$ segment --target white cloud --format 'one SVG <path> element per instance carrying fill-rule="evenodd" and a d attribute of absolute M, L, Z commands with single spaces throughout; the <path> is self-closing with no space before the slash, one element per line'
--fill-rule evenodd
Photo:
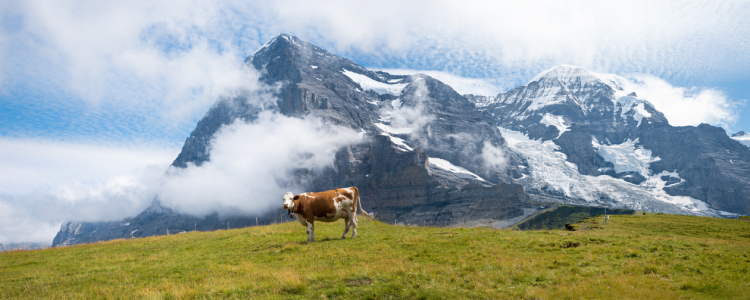
<path fill-rule="evenodd" d="M 745 17 L 750 7 L 740 2 L 687 2 L 677 3 L 645 1 L 609 2 L 573 1 L 497 2 L 413 1 L 406 3 L 398 1 L 382 1 L 375 3 L 359 3 L 276 1 L 271 4 L 267 18 L 303 37 L 324 37 L 336 51 L 357 50 L 367 52 L 378 65 L 377 56 L 422 69 L 441 70 L 472 77 L 495 77 L 499 73 L 513 73 L 523 76 L 526 71 L 537 72 L 550 65 L 565 63 L 614 72 L 647 72 L 661 77 L 687 79 L 699 74 L 704 78 L 748 76 L 745 70 L 750 63 L 750 55 L 746 54 L 743 45 L 750 41 L 750 25 Z"/>
<path fill-rule="evenodd" d="M 692 88 L 676 87 L 659 78 L 647 75 L 633 76 L 637 87 L 634 88 L 638 94 L 647 99 L 665 114 L 671 124 L 676 126 L 697 125 L 704 123 L 727 127 L 737 122 L 737 109 L 741 102 L 731 101 L 724 92 L 716 89 L 704 88 Z"/>
<path fill-rule="evenodd" d="M 50 242 L 63 221 L 83 221 L 116 220 L 137 214 L 149 205 L 160 183 L 160 178 L 179 150 L 149 146 L 106 146 L 52 141 L 0 138 L 0 188 L 0 243 L 17 242 Z"/>
<path fill-rule="evenodd" d="M 505 171 L 507 167 L 507 162 L 508 160 L 504 151 L 500 148 L 494 146 L 489 142 L 485 140 L 482 150 L 481 155 L 482 161 L 489 174 L 490 172 L 499 173 Z"/>
<path fill-rule="evenodd" d="M 215 136 L 211 144 L 211 160 L 198 167 L 191 165 L 186 169 L 167 168 L 180 149 L 148 147 L 106 146 L 37 140 L 0 139 L 0 217 L 0 243 L 19 242 L 51 242 L 63 221 L 111 221 L 134 216 L 144 210 L 157 195 L 163 204 L 182 212 L 201 216 L 214 212 L 224 215 L 242 213 L 262 213 L 281 204 L 281 196 L 288 190 L 302 192 L 307 182 L 288 182 L 290 172 L 295 168 L 306 168 L 315 172 L 332 165 L 337 150 L 346 145 L 362 142 L 362 134 L 351 129 L 330 124 L 314 117 L 300 119 L 265 111 L 256 121 L 249 123 L 238 121 L 221 129 Z"/>
<path fill-rule="evenodd" d="M 48 82 L 55 92 L 68 92 L 94 105 L 115 104 L 115 108 L 136 107 L 145 114 L 160 115 L 167 126 L 190 126 L 223 91 L 247 81 L 247 75 L 237 69 L 244 58 L 273 36 L 282 32 L 292 33 L 344 56 L 360 57 L 365 66 L 434 70 L 425 73 L 448 83 L 461 93 L 491 95 L 520 83 L 553 64 L 567 63 L 612 73 L 647 73 L 676 82 L 713 82 L 747 80 L 750 56 L 745 49 L 750 39 L 749 7 L 741 2 L 687 2 L 678 4 L 652 1 L 604 2 L 575 1 L 557 2 L 496 2 L 413 1 L 407 3 L 386 0 L 375 3 L 328 1 L 209 1 L 205 0 L 112 2 L 63 0 L 59 1 L 29 0 L 9 3 L 5 19 L 18 17 L 20 26 L 0 31 L 1 79 L 13 78 L 13 84 L 24 84 L 23 80 Z"/>
<path fill-rule="evenodd" d="M 395 75 L 407 75 L 424 74 L 434 78 L 452 87 L 457 92 L 462 95 L 467 94 L 490 96 L 494 96 L 501 92 L 513 87 L 514 86 L 509 86 L 510 82 L 497 78 L 490 79 L 484 78 L 471 78 L 459 76 L 448 72 L 427 70 L 393 69 L 376 69 Z"/>
<path fill-rule="evenodd" d="M 34 81 L 49 81 L 51 90 L 66 92 L 95 106 L 110 105 L 116 109 L 138 107 L 143 113 L 160 116 L 167 125 L 187 123 L 202 113 L 221 93 L 252 81 L 254 75 L 239 68 L 246 55 L 239 48 L 233 38 L 233 32 L 227 30 L 228 20 L 222 19 L 226 6 L 216 4 L 211 1 L 141 1 L 131 2 L 69 1 L 51 1 L 32 0 L 20 2 L 12 12 L 21 16 L 22 25 L 18 32 L 0 32 L 0 40 L 7 41 L 0 49 L 5 58 L 0 64 L 7 66 L 4 72 Z M 57 93 L 56 98 L 65 99 L 70 98 Z"/>
<path fill-rule="evenodd" d="M 280 207 L 283 194 L 288 191 L 302 192 L 305 182 L 288 182 L 292 170 L 296 168 L 306 168 L 313 171 L 319 171 L 325 167 L 332 166 L 336 151 L 344 146 L 361 142 L 361 134 L 351 129 L 327 123 L 315 117 L 299 118 L 289 117 L 267 111 L 261 113 L 258 120 L 248 123 L 237 121 L 231 125 L 223 127 L 216 135 L 211 144 L 211 159 L 200 166 L 190 165 L 186 169 L 171 168 L 158 194 L 162 204 L 182 212 L 202 216 L 216 211 L 221 214 L 262 213 L 272 208 Z"/>
<path fill-rule="evenodd" d="M 696 126 L 702 123 L 706 123 L 718 126 L 728 127 L 736 123 L 738 116 L 738 108 L 743 102 L 730 100 L 725 93 L 717 89 L 693 87 L 689 88 L 675 86 L 662 79 L 647 74 L 632 74 L 624 76 L 607 75 L 621 86 L 628 93 L 634 90 L 640 99 L 645 99 L 654 105 L 657 110 L 661 111 L 673 126 L 685 126 L 689 125 Z"/>

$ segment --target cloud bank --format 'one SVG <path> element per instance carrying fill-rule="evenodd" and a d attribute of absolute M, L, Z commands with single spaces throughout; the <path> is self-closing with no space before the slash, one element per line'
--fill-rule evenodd
<path fill-rule="evenodd" d="M 179 150 L 166 148 L 109 146 L 47 141 L 0 138 L 0 188 L 0 243 L 17 242 L 51 242 L 61 223 L 68 220 L 81 221 L 115 220 L 138 214 L 149 205 L 158 188 L 162 174 Z"/>
<path fill-rule="evenodd" d="M 617 82 L 626 90 L 635 91 L 639 97 L 647 100 L 652 103 L 657 110 L 661 111 L 673 126 L 696 126 L 702 123 L 706 123 L 727 128 L 735 124 L 738 119 L 738 107 L 745 105 L 743 100 L 738 101 L 732 100 L 722 91 L 717 89 L 692 87 L 688 88 L 674 86 L 662 79 L 647 74 L 634 74 L 621 79 Z"/>
<path fill-rule="evenodd" d="M 453 82 L 462 93 L 466 84 L 485 93 L 492 91 L 491 85 L 461 78 L 500 79 L 503 90 L 520 84 L 552 65 L 569 64 L 616 74 L 649 74 L 688 86 L 749 79 L 750 55 L 745 49 L 750 40 L 750 5 L 743 1 L 656 3 L 652 1 L 604 2 L 577 1 L 507 2 L 389 1 L 369 3 L 285 1 L 137 1 L 121 2 L 28 0 L 7 2 L 0 27 L 1 78 L 6 86 L 54 87 L 58 99 L 82 99 L 93 105 L 112 102 L 117 106 L 136 107 L 167 119 L 162 123 L 189 126 L 227 88 L 235 85 L 244 78 L 237 68 L 244 58 L 278 33 L 291 33 L 368 67 L 440 71 L 460 77 Z"/>
<path fill-rule="evenodd" d="M 25 141 L 0 139 L 0 166 L 4 171 L 0 177 L 0 242 L 50 242 L 63 221 L 108 221 L 131 217 L 143 211 L 156 196 L 165 205 L 183 213 L 202 216 L 215 212 L 225 215 L 260 213 L 279 206 L 282 195 L 287 191 L 302 192 L 306 185 L 305 179 L 289 182 L 290 173 L 301 167 L 316 173 L 327 167 L 332 167 L 336 151 L 345 146 L 363 142 L 363 134 L 348 128 L 329 124 L 317 118 L 293 118 L 265 110 L 256 121 L 248 123 L 237 121 L 221 129 L 211 142 L 211 160 L 199 166 L 191 165 L 184 169 L 167 167 L 177 153 L 176 149 L 141 149 L 93 146 L 55 142 Z"/>
<path fill-rule="evenodd" d="M 305 182 L 288 182 L 292 171 L 299 168 L 309 169 L 314 172 L 333 166 L 336 151 L 345 146 L 362 142 L 362 134 L 345 127 L 329 124 L 315 117 L 296 118 L 266 111 L 261 113 L 258 119 L 249 123 L 238 121 L 221 129 L 216 135 L 211 144 L 211 159 L 200 166 L 190 165 L 186 169 L 170 168 L 164 183 L 158 191 L 158 196 L 163 204 L 184 213 L 202 216 L 216 211 L 223 215 L 232 214 L 262 213 L 272 208 L 280 207 L 282 195 L 288 191 L 299 193 L 304 191 Z"/>

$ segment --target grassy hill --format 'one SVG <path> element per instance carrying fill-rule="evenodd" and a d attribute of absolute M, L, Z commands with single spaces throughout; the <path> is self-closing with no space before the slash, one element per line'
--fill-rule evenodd
<path fill-rule="evenodd" d="M 297 222 L 251 228 L 113 241 L 51 249 L 0 253 L 0 299 L 240 299 L 255 298 L 302 299 L 387 298 L 402 299 L 437 298 L 646 299 L 750 299 L 750 221 L 669 215 L 612 215 L 610 225 L 589 226 L 594 229 L 570 232 L 558 230 L 528 231 L 394 226 L 360 218 L 359 239 L 338 240 L 344 223 L 316 225 L 317 242 L 306 244 L 305 229 Z"/>
<path fill-rule="evenodd" d="M 632 215 L 636 211 L 629 209 L 617 209 L 581 206 L 567 205 L 561 205 L 545 211 L 512 227 L 522 230 L 565 229 L 565 224 L 571 224 L 578 223 L 588 218 L 605 214 L 605 212 L 609 215 Z"/>

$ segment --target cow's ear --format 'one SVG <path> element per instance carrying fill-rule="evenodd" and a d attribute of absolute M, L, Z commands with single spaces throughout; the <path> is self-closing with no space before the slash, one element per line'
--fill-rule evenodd
<path fill-rule="evenodd" d="M 298 200 L 299 199 L 299 195 L 295 195 L 297 196 L 294 196 L 293 200 Z"/>

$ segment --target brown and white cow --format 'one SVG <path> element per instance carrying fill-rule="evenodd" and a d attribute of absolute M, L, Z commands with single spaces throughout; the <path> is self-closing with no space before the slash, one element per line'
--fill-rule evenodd
<path fill-rule="evenodd" d="M 364 215 L 373 217 L 362 209 L 358 189 L 355 187 L 350 187 L 314 193 L 303 193 L 298 195 L 288 192 L 283 196 L 283 208 L 288 210 L 295 215 L 298 221 L 307 228 L 308 238 L 308 242 L 314 241 L 314 221 L 333 222 L 343 218 L 345 221 L 345 230 L 341 238 L 344 239 L 351 225 L 353 228 L 352 240 L 357 237 L 357 204 Z"/>

